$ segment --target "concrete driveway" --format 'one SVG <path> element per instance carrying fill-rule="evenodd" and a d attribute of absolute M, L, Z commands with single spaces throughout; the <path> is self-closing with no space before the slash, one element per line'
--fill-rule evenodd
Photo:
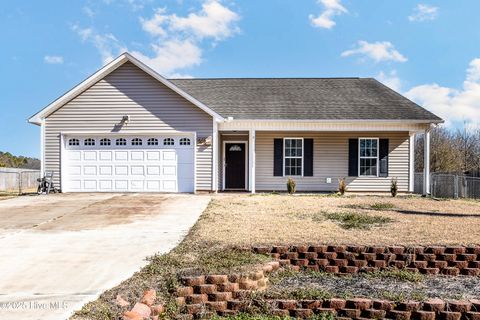
<path fill-rule="evenodd" d="M 0 319 L 65 319 L 85 303 L 94 299 L 102 292 L 120 283 L 146 264 L 145 257 L 158 253 L 168 252 L 180 242 L 208 204 L 210 197 L 205 195 L 127 194 L 61 194 L 45 196 L 26 196 L 0 201 Z"/>

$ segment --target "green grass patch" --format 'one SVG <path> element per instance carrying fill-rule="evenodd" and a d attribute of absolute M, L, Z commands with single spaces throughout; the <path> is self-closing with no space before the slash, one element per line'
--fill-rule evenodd
<path fill-rule="evenodd" d="M 370 209 L 377 210 L 381 210 L 379 211 L 386 210 L 390 210 L 396 207 L 391 203 L 385 202 L 377 202 L 379 203 L 375 203 L 371 205 L 370 204 Z"/>
<path fill-rule="evenodd" d="M 388 291 L 385 291 L 380 294 L 381 298 L 395 302 L 399 302 L 411 300 L 416 301 L 423 301 L 427 299 L 426 295 L 420 292 L 413 292 L 409 294 Z"/>
<path fill-rule="evenodd" d="M 424 281 L 425 277 L 423 274 L 407 271 L 409 270 L 397 269 L 393 269 L 389 270 L 385 270 L 372 273 L 368 273 L 364 275 L 364 277 L 379 278 L 390 278 L 397 279 L 397 280 L 410 282 L 417 283 Z"/>
<path fill-rule="evenodd" d="M 334 221 L 339 222 L 340 226 L 345 229 L 369 229 L 373 226 L 377 226 L 392 222 L 393 219 L 386 217 L 378 215 L 369 215 L 364 213 L 350 212 L 335 212 L 326 214 L 326 218 Z"/>

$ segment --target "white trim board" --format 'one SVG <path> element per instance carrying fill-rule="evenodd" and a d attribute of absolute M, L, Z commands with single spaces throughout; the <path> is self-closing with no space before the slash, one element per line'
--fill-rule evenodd
<path fill-rule="evenodd" d="M 404 121 L 322 121 L 310 120 L 306 121 L 300 120 L 278 121 L 234 120 L 219 123 L 219 131 L 247 131 L 251 130 L 260 131 L 288 131 L 307 132 L 326 131 L 347 131 L 351 132 L 356 131 L 360 132 L 365 131 L 391 131 L 402 131 L 423 132 L 425 128 L 430 126 L 429 124 Z"/>
<path fill-rule="evenodd" d="M 222 121 L 224 118 L 207 106 L 179 88 L 152 69 L 133 56 L 126 52 L 125 52 L 82 82 L 60 97 L 43 109 L 29 118 L 28 121 L 34 124 L 40 125 L 41 121 L 86 90 L 125 63 L 130 62 L 172 90 L 213 117 L 217 121 Z"/>
<path fill-rule="evenodd" d="M 241 144 L 245 144 L 245 185 L 244 189 L 237 189 L 240 190 L 248 190 L 248 171 L 249 173 L 248 166 L 248 158 L 249 144 L 247 140 L 236 140 L 234 141 L 223 141 L 222 146 L 222 169 L 223 167 L 222 174 L 222 191 L 225 190 L 238 190 L 236 189 L 226 189 L 225 185 L 226 159 L 225 151 L 226 149 L 226 144 L 234 144 L 236 143 Z"/>

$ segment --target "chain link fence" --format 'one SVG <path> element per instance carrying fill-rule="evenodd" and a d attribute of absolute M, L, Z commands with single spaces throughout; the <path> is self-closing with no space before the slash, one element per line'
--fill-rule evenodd
<path fill-rule="evenodd" d="M 0 168 L 0 193 L 7 194 L 19 194 L 35 192 L 37 191 L 38 184 L 37 179 L 40 178 L 40 170 L 31 170 L 11 168 Z"/>
<path fill-rule="evenodd" d="M 430 180 L 430 189 L 432 197 L 441 198 L 452 198 L 456 199 L 461 198 L 480 199 L 480 177 L 443 173 L 432 173 Z M 415 173 L 414 182 L 414 193 L 421 194 L 423 193 L 423 173 Z"/>

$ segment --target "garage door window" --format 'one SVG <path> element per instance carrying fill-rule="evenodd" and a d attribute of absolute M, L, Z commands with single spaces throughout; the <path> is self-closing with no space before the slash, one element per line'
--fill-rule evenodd
<path fill-rule="evenodd" d="M 100 141 L 100 145 L 103 146 L 110 146 L 111 144 L 111 140 L 107 138 L 102 138 Z"/>
<path fill-rule="evenodd" d="M 166 138 L 163 140 L 163 144 L 167 146 L 173 146 L 174 144 L 174 139 L 172 138 Z"/>
<path fill-rule="evenodd" d="M 84 145 L 87 146 L 94 146 L 95 144 L 95 139 L 89 138 L 88 138 L 84 140 Z"/>
<path fill-rule="evenodd" d="M 180 145 L 185 145 L 183 146 L 187 145 L 190 145 L 191 143 L 189 138 L 181 138 L 180 141 Z"/>
<path fill-rule="evenodd" d="M 116 145 L 119 146 L 124 146 L 128 143 L 126 143 L 126 139 L 122 138 L 118 138 L 120 139 L 116 139 Z"/>
<path fill-rule="evenodd" d="M 136 146 L 141 146 L 142 144 L 142 139 L 138 138 L 134 138 L 133 140 L 132 138 L 131 145 Z"/>
<path fill-rule="evenodd" d="M 69 146 L 79 146 L 79 144 L 80 144 L 78 139 L 69 139 Z"/>
<path fill-rule="evenodd" d="M 147 145 L 151 146 L 156 145 L 158 145 L 158 139 L 154 138 L 149 138 L 147 141 Z"/>

